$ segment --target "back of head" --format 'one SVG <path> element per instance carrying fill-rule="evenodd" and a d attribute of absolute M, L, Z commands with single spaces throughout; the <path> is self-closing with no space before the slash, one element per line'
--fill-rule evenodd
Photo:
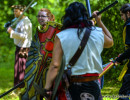
<path fill-rule="evenodd" d="M 39 10 L 42 11 L 47 12 L 47 15 L 50 17 L 51 21 L 55 21 L 55 17 L 51 12 L 49 9 L 43 8 Z"/>
<path fill-rule="evenodd" d="M 130 13 L 130 3 L 126 3 L 128 4 L 124 4 L 120 9 L 121 12 L 123 13 L 127 13 L 128 10 Z"/>
<path fill-rule="evenodd" d="M 26 7 L 27 6 L 21 5 L 12 5 L 11 7 L 15 9 L 19 9 L 20 11 L 24 11 Z"/>
<path fill-rule="evenodd" d="M 79 24 L 82 22 L 83 23 L 86 25 L 86 22 L 88 25 L 90 21 L 87 20 L 88 16 L 87 11 L 85 7 L 82 3 L 76 2 L 72 2 L 74 3 L 71 3 L 68 7 L 67 9 L 66 7 L 65 14 L 62 18 L 63 29 L 64 29 L 72 25 Z"/>

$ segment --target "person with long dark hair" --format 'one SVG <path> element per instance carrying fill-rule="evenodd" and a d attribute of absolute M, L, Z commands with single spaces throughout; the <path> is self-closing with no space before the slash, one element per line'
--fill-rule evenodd
<path fill-rule="evenodd" d="M 45 98 L 49 99 L 49 95 L 51 95 L 51 91 L 53 84 L 54 81 L 58 73 L 61 66 L 61 62 L 64 62 L 65 66 L 65 69 L 67 69 L 67 66 L 70 60 L 74 55 L 79 46 L 80 43 L 82 39 L 86 29 L 90 30 L 91 32 L 86 45 L 82 53 L 77 61 L 74 66 L 71 66 L 71 74 L 70 79 L 71 83 L 69 87 L 68 88 L 70 95 L 69 100 L 94 100 L 98 100 L 99 98 L 100 92 L 100 88 L 97 80 L 98 78 L 98 74 L 102 72 L 103 71 L 102 66 L 101 54 L 104 47 L 105 48 L 109 48 L 113 46 L 113 39 L 110 33 L 101 20 L 101 15 L 97 16 L 97 12 L 96 10 L 93 14 L 93 18 L 94 16 L 99 27 L 97 27 L 93 26 L 92 21 L 88 20 L 88 15 L 85 7 L 82 3 L 76 2 L 72 2 L 65 10 L 65 14 L 62 18 L 62 22 L 63 26 L 62 27 L 62 31 L 57 34 L 55 39 L 53 52 L 52 61 L 49 67 L 49 69 L 47 73 L 46 83 L 44 89 L 44 93 L 46 93 Z M 64 95 L 62 95 L 58 97 L 58 100 L 67 100 L 68 96 L 68 94 L 65 98 Z M 57 92 L 61 94 L 62 93 Z"/>
<path fill-rule="evenodd" d="M 123 42 L 125 46 L 125 50 L 120 56 L 116 58 L 116 62 L 118 63 L 122 63 L 123 61 L 127 59 L 128 60 L 123 69 L 125 70 L 122 70 L 122 73 L 119 77 L 120 82 L 123 77 L 123 81 L 122 86 L 119 91 L 119 95 L 122 96 L 122 97 L 119 98 L 119 100 L 129 100 L 130 92 L 130 61 L 129 63 L 130 57 L 130 3 L 126 3 L 128 4 L 124 4 L 120 9 L 121 19 L 124 20 L 125 24 L 124 23 L 123 38 Z M 126 96 L 126 98 L 123 97 L 124 96 Z"/>

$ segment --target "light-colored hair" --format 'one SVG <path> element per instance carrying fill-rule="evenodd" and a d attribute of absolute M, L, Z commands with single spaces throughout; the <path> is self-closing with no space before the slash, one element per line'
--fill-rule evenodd
<path fill-rule="evenodd" d="M 19 5 L 12 5 L 11 8 L 18 9 L 21 11 L 24 11 L 26 7 L 27 6 Z"/>
<path fill-rule="evenodd" d="M 43 8 L 38 11 L 42 11 L 47 12 L 47 14 L 50 18 L 51 21 L 55 21 L 55 17 L 51 12 L 50 10 L 46 8 Z"/>

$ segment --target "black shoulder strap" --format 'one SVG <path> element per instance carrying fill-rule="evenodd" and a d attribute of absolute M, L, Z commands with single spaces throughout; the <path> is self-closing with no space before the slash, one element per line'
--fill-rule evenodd
<path fill-rule="evenodd" d="M 90 29 L 86 28 L 85 34 L 84 35 L 78 48 L 76 52 L 69 62 L 70 67 L 71 66 L 74 66 L 75 62 L 76 63 L 82 52 L 83 51 L 86 44 L 90 35 L 91 31 Z"/>

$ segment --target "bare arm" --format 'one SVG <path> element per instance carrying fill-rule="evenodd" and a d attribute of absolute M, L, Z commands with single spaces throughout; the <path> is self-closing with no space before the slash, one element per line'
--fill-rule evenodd
<path fill-rule="evenodd" d="M 49 67 L 49 69 L 47 73 L 47 77 L 45 87 L 45 89 L 49 90 L 52 86 L 53 82 L 55 79 L 57 75 L 60 68 L 61 63 L 62 59 L 63 52 L 62 49 L 60 41 L 58 37 L 57 36 L 54 43 L 53 54 L 52 61 Z"/>
<path fill-rule="evenodd" d="M 98 26 L 102 28 L 103 29 L 104 37 L 104 48 L 108 48 L 112 47 L 114 43 L 113 44 L 113 39 L 111 34 L 107 28 L 106 27 L 101 20 L 101 15 L 97 16 L 97 12 L 99 11 L 95 11 L 93 14 L 93 16 L 94 16 Z"/>

